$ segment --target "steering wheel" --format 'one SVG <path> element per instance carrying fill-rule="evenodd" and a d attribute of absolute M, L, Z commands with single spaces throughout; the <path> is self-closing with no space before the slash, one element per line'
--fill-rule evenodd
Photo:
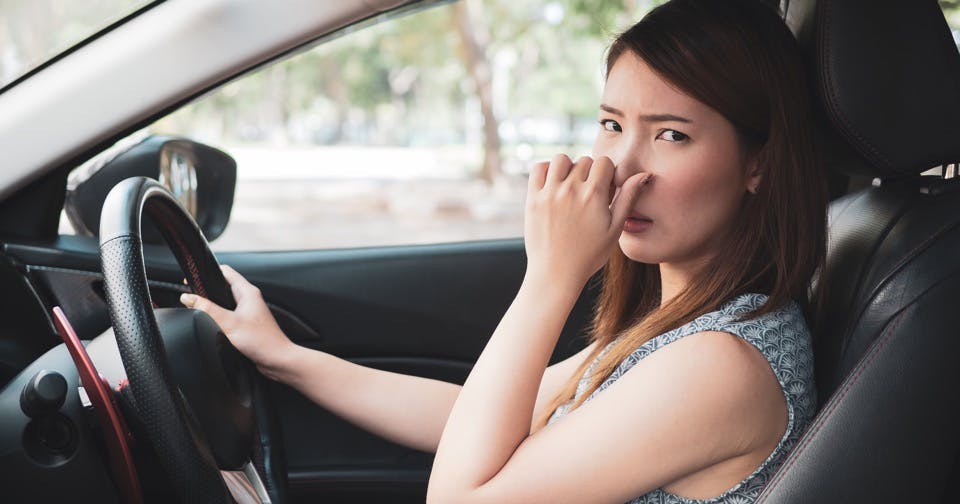
<path fill-rule="evenodd" d="M 216 323 L 203 312 L 182 308 L 154 310 L 147 283 L 141 236 L 141 215 L 147 214 L 173 252 L 193 291 L 230 310 L 237 306 L 218 263 L 200 229 L 174 196 L 156 181 L 145 177 L 133 177 L 120 182 L 107 195 L 100 218 L 100 254 L 107 303 L 121 359 L 128 378 L 134 414 L 182 503 L 233 503 L 232 493 L 225 481 L 245 487 L 263 502 L 278 502 L 281 492 L 274 453 L 264 444 L 262 419 L 272 418 L 253 409 L 266 408 L 253 366 L 230 343 Z M 262 455 L 259 465 L 252 461 Z M 261 473 L 269 484 L 264 485 Z"/>

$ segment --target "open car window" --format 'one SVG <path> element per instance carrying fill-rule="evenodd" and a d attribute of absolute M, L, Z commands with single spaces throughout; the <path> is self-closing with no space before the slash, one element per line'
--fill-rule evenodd
<path fill-rule="evenodd" d="M 211 244 L 215 250 L 289 250 L 435 243 L 521 237 L 527 174 L 530 164 L 562 152 L 574 157 L 589 154 L 598 126 L 596 113 L 603 82 L 603 53 L 612 36 L 660 2 L 639 2 L 630 11 L 620 2 L 584 1 L 487 0 L 443 3 L 377 19 L 319 42 L 314 47 L 234 80 L 146 127 L 146 134 L 188 138 L 220 149 L 236 159 L 237 173 L 233 207 L 224 232 Z M 72 232 L 68 222 L 62 222 L 62 232 Z"/>

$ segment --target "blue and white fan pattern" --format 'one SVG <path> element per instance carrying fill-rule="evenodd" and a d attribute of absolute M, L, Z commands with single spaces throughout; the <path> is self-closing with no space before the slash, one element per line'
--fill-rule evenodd
<path fill-rule="evenodd" d="M 760 307 L 768 298 L 762 294 L 744 294 L 727 302 L 716 311 L 701 316 L 687 324 L 649 340 L 628 356 L 587 400 L 602 392 L 642 359 L 654 351 L 685 336 L 705 331 L 721 331 L 738 335 L 757 347 L 770 363 L 784 393 L 788 409 L 788 424 L 784 435 L 769 457 L 749 476 L 720 495 L 710 499 L 690 499 L 658 489 L 632 500 L 627 504 L 750 504 L 758 497 L 766 483 L 796 444 L 816 412 L 816 394 L 811 336 L 799 306 L 794 301 L 778 310 L 751 320 L 741 321 L 741 317 Z M 576 398 L 580 397 L 589 385 L 589 378 L 600 358 L 610 349 L 609 344 L 588 368 L 577 387 Z M 557 408 L 548 423 L 561 419 L 568 411 L 571 401 Z"/>

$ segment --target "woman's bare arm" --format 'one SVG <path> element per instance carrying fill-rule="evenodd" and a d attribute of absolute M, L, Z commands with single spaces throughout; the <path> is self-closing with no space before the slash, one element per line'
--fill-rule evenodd
<path fill-rule="evenodd" d="M 361 428 L 399 444 L 422 451 L 434 453 L 447 417 L 461 389 L 459 385 L 436 380 L 380 370 L 356 364 L 327 353 L 297 346 L 293 349 L 290 357 L 284 360 L 282 366 L 264 374 L 296 389 L 313 402 Z"/>
<path fill-rule="evenodd" d="M 545 371 L 539 387 L 531 424 L 531 432 L 533 429 L 533 424 L 537 422 L 544 410 L 577 369 L 587 357 L 596 345 L 596 343 L 592 343 L 574 355 L 564 360 L 547 367 Z"/>
<path fill-rule="evenodd" d="M 329 354 L 296 345 L 289 340 L 276 323 L 259 290 L 230 267 L 224 266 L 223 273 L 237 302 L 236 311 L 227 310 L 202 297 L 186 294 L 180 298 L 186 306 L 206 312 L 215 320 L 236 348 L 253 361 L 268 378 L 293 386 L 311 400 L 351 423 L 399 444 L 427 452 L 435 452 L 448 417 L 461 389 L 459 385 L 431 379 L 378 370 L 352 363 Z M 545 369 L 537 401 L 538 409 L 542 409 L 587 355 L 589 348 L 569 358 Z"/>
<path fill-rule="evenodd" d="M 379 370 L 359 365 L 324 352 L 294 346 L 283 364 L 267 373 L 271 378 L 294 387 L 312 401 L 361 428 L 402 445 L 431 453 L 435 451 L 448 416 L 462 386 L 437 380 Z M 591 350 L 592 346 L 546 369 L 538 393 L 536 415 L 545 407 Z"/>

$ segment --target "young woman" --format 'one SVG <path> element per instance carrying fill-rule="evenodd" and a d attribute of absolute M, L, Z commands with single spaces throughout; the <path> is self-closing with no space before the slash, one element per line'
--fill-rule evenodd
<path fill-rule="evenodd" d="M 749 0 L 673 0 L 659 7 L 612 42 L 593 155 L 573 161 L 562 154 L 531 169 L 526 207 L 525 241 L 528 263 L 523 284 L 463 386 L 369 369 L 291 343 L 280 331 L 255 288 L 229 267 L 224 269 L 239 305 L 233 313 L 189 294 L 183 303 L 211 314 L 236 346 L 269 377 L 291 385 L 322 406 L 368 430 L 399 443 L 436 454 L 428 489 L 429 503 L 752 502 L 796 442 L 816 410 L 811 340 L 803 312 L 810 279 L 824 259 L 826 192 L 812 138 L 809 93 L 794 38 L 775 12 Z M 546 367 L 563 324 L 586 282 L 603 267 L 603 284 L 588 347 L 573 357 Z"/>

